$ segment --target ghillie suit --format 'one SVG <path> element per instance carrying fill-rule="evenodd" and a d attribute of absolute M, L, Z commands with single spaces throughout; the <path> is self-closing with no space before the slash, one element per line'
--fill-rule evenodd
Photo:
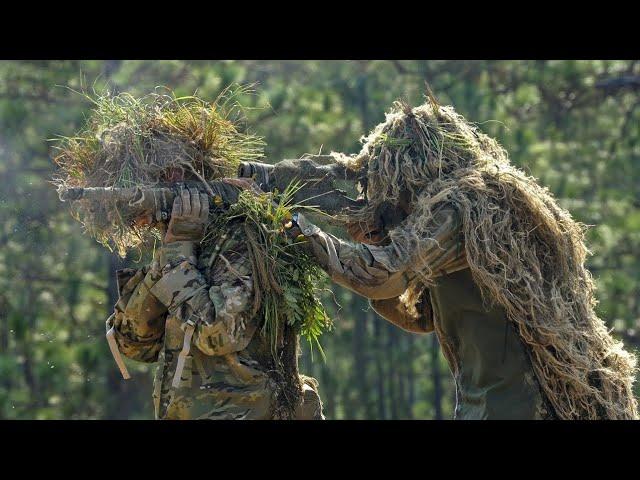
<path fill-rule="evenodd" d="M 268 418 L 320 418 L 322 414 L 315 380 L 298 374 L 299 334 L 314 340 L 331 324 L 314 293 L 320 278 L 306 263 L 295 242 L 287 242 L 278 230 L 285 216 L 290 216 L 289 192 L 278 195 L 234 191 L 237 203 L 230 205 L 226 198 L 211 195 L 209 223 L 202 243 L 178 241 L 154 249 L 154 259 L 148 267 L 118 272 L 119 299 L 107 324 L 111 349 L 124 373 L 128 375 L 118 352 L 138 361 L 159 363 L 154 383 L 154 405 L 157 418 L 261 419 Z M 179 182 L 198 183 L 209 193 L 214 180 L 234 176 L 241 161 L 261 158 L 263 141 L 238 129 L 241 110 L 228 90 L 212 104 L 195 97 L 178 98 L 154 94 L 138 99 L 126 94 L 93 98 L 96 107 L 84 130 L 74 138 L 64 138 L 56 161 L 62 170 L 55 183 L 60 187 L 149 187 Z M 141 225 L 121 212 L 116 203 L 79 201 L 74 204 L 76 215 L 91 235 L 123 256 L 131 247 L 145 247 L 162 238 L 161 225 Z"/>
<path fill-rule="evenodd" d="M 399 102 L 367 138 L 360 153 L 352 157 L 336 154 L 339 160 L 355 170 L 366 171 L 366 192 L 369 206 L 358 214 L 363 222 L 371 222 L 384 203 L 397 204 L 403 195 L 413 209 L 400 227 L 388 232 L 399 257 L 413 258 L 412 264 L 422 268 L 426 264 L 415 257 L 436 235 L 434 218 L 441 206 L 453 207 L 460 217 L 466 261 L 487 305 L 501 305 L 527 350 L 539 387 L 559 419 L 637 419 L 637 403 L 632 391 L 636 358 L 610 335 L 604 323 L 595 313 L 594 284 L 584 264 L 588 251 L 584 243 L 584 226 L 573 220 L 568 212 L 560 207 L 547 189 L 538 185 L 535 180 L 510 164 L 506 152 L 496 141 L 481 133 L 450 107 L 439 106 L 434 100 L 415 108 Z M 431 285 L 436 272 L 426 268 L 415 272 L 419 279 L 402 296 L 408 311 L 413 311 L 422 291 Z"/>

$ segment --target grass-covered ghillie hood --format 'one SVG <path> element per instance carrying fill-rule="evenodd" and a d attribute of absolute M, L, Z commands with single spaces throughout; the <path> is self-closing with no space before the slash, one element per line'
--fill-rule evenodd
<path fill-rule="evenodd" d="M 263 153 L 263 140 L 243 130 L 243 108 L 237 100 L 239 95 L 248 91 L 246 87 L 225 89 L 212 103 L 195 96 L 177 97 L 171 93 L 153 93 L 140 98 L 124 93 L 118 95 L 102 94 L 84 95 L 94 105 L 83 129 L 72 137 L 61 137 L 54 160 L 60 168 L 54 182 L 59 188 L 82 187 L 123 187 L 150 186 L 182 179 L 210 180 L 226 176 L 235 176 L 240 161 L 260 159 Z M 155 232 L 151 229 L 134 227 L 131 219 L 122 214 L 115 204 L 91 205 L 80 201 L 73 204 L 74 214 L 91 236 L 110 248 L 114 247 L 123 257 L 127 249 L 139 245 Z"/>
<path fill-rule="evenodd" d="M 506 151 L 493 139 L 482 133 L 449 106 L 444 107 L 429 99 L 425 104 L 414 108 L 399 102 L 365 140 L 359 155 L 337 158 L 355 169 L 367 168 L 368 207 L 360 213 L 364 220 L 371 219 L 377 208 L 385 201 L 397 202 L 402 191 L 411 198 L 412 212 L 402 225 L 390 232 L 391 239 L 407 257 L 432 236 L 434 213 L 443 205 L 453 205 L 460 214 L 467 260 L 475 281 L 481 288 L 485 301 L 499 303 L 515 325 L 529 353 L 539 384 L 558 417 L 565 419 L 637 419 L 637 403 L 632 391 L 636 370 L 636 358 L 611 336 L 604 323 L 595 313 L 594 283 L 584 264 L 588 251 L 584 242 L 585 227 L 559 206 L 549 191 L 510 163 Z M 429 286 L 431 271 L 421 270 L 424 285 Z"/>

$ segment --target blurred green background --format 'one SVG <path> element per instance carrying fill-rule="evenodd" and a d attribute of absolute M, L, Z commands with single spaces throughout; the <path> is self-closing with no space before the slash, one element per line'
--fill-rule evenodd
<path fill-rule="evenodd" d="M 266 137 L 268 161 L 333 150 L 357 153 L 361 136 L 384 119 L 384 112 L 398 97 L 421 104 L 427 81 L 441 104 L 453 104 L 457 110 L 503 143 L 514 162 L 548 186 L 577 219 L 592 226 L 588 238 L 593 254 L 588 263 L 598 285 L 599 313 L 633 351 L 639 343 L 635 331 L 640 321 L 640 61 L 108 61 L 0 61 L 0 419 L 152 419 L 150 366 L 128 362 L 134 379 L 122 381 L 104 339 L 104 324 L 116 296 L 113 272 L 125 264 L 135 265 L 135 254 L 123 262 L 86 236 L 59 201 L 50 181 L 54 168 L 51 158 L 54 135 L 72 135 L 80 126 L 91 105 L 71 90 L 86 86 L 141 95 L 159 86 L 212 99 L 231 82 L 256 83 L 256 95 L 245 98 L 245 104 L 258 107 L 248 113 L 253 131 Z M 339 288 L 333 288 L 339 308 L 326 296 L 336 328 L 322 339 L 328 360 L 310 359 L 306 346 L 300 369 L 318 379 L 328 419 L 451 419 L 455 399 L 452 378 L 433 335 L 415 336 L 389 325 L 369 310 L 365 301 Z"/>

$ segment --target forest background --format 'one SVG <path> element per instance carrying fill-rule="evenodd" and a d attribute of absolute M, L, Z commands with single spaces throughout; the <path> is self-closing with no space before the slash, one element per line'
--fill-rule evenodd
<path fill-rule="evenodd" d="M 589 225 L 590 269 L 598 285 L 598 313 L 632 351 L 640 345 L 636 331 L 640 321 L 640 61 L 239 61 L 0 61 L 0 419 L 151 419 L 151 366 L 129 362 L 134 379 L 122 381 L 104 339 L 104 323 L 116 299 L 114 271 L 125 265 L 136 266 L 135 253 L 123 261 L 83 234 L 50 183 L 54 168 L 52 156 L 56 135 L 72 135 L 82 124 L 92 105 L 73 91 L 86 87 L 143 95 L 162 85 L 183 96 L 195 93 L 212 101 L 224 87 L 232 83 L 255 84 L 255 94 L 246 97 L 249 126 L 267 141 L 266 158 L 269 162 L 332 150 L 355 154 L 360 148 L 360 137 L 381 121 L 393 101 L 400 98 L 421 104 L 427 81 L 440 103 L 451 105 L 506 147 L 514 163 L 540 180 L 578 220 Z M 325 299 L 334 320 L 334 330 L 322 338 L 326 363 L 315 354 L 313 362 L 305 345 L 300 370 L 319 379 L 327 419 L 451 419 L 455 402 L 454 384 L 434 335 L 415 336 L 390 325 L 369 309 L 366 301 L 338 287 L 332 286 L 339 309 L 329 294 Z"/>

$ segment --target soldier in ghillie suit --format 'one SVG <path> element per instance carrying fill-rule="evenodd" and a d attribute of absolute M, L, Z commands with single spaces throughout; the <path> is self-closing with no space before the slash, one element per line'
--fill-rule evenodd
<path fill-rule="evenodd" d="M 240 221 L 233 225 L 215 243 L 216 247 L 200 255 L 199 248 L 209 217 L 208 195 L 185 190 L 183 196 L 176 198 L 162 246 L 150 266 L 137 270 L 118 271 L 119 298 L 114 313 L 106 323 L 117 364 L 123 365 L 118 356 L 120 352 L 133 360 L 159 363 L 154 382 L 154 397 L 155 418 L 163 419 L 324 419 L 315 379 L 297 375 L 297 338 L 291 328 L 283 328 L 278 358 L 273 359 L 268 339 L 260 334 L 261 318 L 252 311 L 254 292 L 252 265 Z M 277 361 L 284 365 L 284 369 L 278 368 Z"/>
<path fill-rule="evenodd" d="M 585 264 L 584 228 L 557 204 L 549 192 L 509 163 L 507 154 L 497 142 L 480 132 L 452 109 L 430 100 L 416 109 L 399 102 L 367 138 L 360 153 L 352 157 L 336 153 L 337 160 L 362 174 L 360 184 L 367 206 L 353 215 L 348 229 L 357 243 L 342 240 L 319 229 L 300 215 L 293 219 L 291 235 L 306 235 L 308 246 L 334 281 L 369 299 L 378 314 L 409 331 L 421 333 L 435 331 L 456 382 L 456 419 L 636 419 L 637 403 L 632 392 L 636 360 L 610 333 L 595 312 L 594 285 Z"/>
<path fill-rule="evenodd" d="M 136 270 L 129 269 L 118 272 L 119 299 L 107 323 L 107 338 L 112 352 L 125 378 L 129 376 L 120 353 L 136 361 L 158 363 L 154 386 L 155 417 L 161 419 L 322 419 L 323 414 L 315 380 L 298 374 L 298 334 L 329 320 L 312 290 L 313 278 L 304 265 L 286 265 L 292 273 L 300 276 L 307 295 L 296 296 L 283 275 L 277 278 L 265 271 L 279 258 L 269 237 L 284 238 L 276 228 L 265 231 L 264 213 L 270 210 L 274 196 L 249 196 L 240 179 L 228 179 L 236 173 L 241 160 L 262 159 L 263 139 L 239 130 L 241 107 L 233 101 L 233 95 L 225 91 L 214 101 L 156 93 L 139 98 L 126 94 L 91 98 L 95 108 L 83 129 L 71 138 L 63 138 L 55 160 L 59 167 L 56 183 L 61 192 L 99 191 L 99 195 L 73 197 L 73 211 L 91 236 L 123 256 L 133 247 L 147 250 L 161 242 L 150 265 Z M 284 295 L 312 308 L 292 311 L 273 307 L 285 303 Z M 279 204 L 278 214 L 287 214 L 286 206 Z M 295 252 L 296 244 L 282 246 Z M 274 288 L 265 293 L 267 283 Z"/>

